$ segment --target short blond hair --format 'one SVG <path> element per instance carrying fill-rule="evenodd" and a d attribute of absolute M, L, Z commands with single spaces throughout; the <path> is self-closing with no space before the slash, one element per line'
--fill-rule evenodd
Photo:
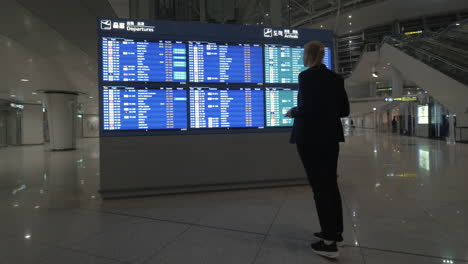
<path fill-rule="evenodd" d="M 325 55 L 325 47 L 323 43 L 319 41 L 311 41 L 304 45 L 304 65 L 309 67 L 314 66 L 321 64 Z"/>

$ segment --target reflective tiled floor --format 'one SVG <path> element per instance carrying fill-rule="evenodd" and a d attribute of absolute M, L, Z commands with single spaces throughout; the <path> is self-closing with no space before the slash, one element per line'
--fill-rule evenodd
<path fill-rule="evenodd" d="M 99 156 L 97 139 L 80 140 L 80 150 L 69 152 L 44 152 L 44 146 L 13 147 L 0 149 L 0 260 L 0 264 L 45 263 L 169 263 L 199 264 L 240 263 L 329 263 L 325 259 L 315 256 L 308 248 L 313 233 L 319 228 L 309 186 L 165 196 L 146 198 L 101 201 L 97 192 L 99 184 Z M 340 165 L 340 181 L 345 203 L 345 238 L 347 246 L 341 250 L 340 263 L 394 264 L 421 263 L 468 263 L 468 145 L 448 145 L 442 141 L 377 134 L 372 131 L 356 130 L 349 134 L 347 143 L 342 146 Z"/>

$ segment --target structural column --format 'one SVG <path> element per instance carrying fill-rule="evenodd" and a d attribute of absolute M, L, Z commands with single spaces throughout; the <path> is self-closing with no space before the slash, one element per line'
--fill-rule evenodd
<path fill-rule="evenodd" d="M 392 96 L 402 96 L 403 92 L 404 83 L 404 79 L 400 71 L 394 67 L 392 67 Z"/>
<path fill-rule="evenodd" d="M 44 129 L 42 105 L 36 104 L 25 104 L 22 112 L 21 125 L 21 142 L 23 145 L 32 144 L 44 144 Z"/>
<path fill-rule="evenodd" d="M 452 114 L 450 114 L 449 117 L 449 135 L 447 140 L 449 144 L 454 144 L 456 143 L 456 139 L 455 128 L 456 130 L 455 121 L 455 116 Z M 460 140 L 462 140 L 461 137 Z"/>
<path fill-rule="evenodd" d="M 394 34 L 401 34 L 401 29 L 400 22 L 397 20 L 396 20 L 392 22 L 392 30 Z"/>
<path fill-rule="evenodd" d="M 67 152 L 49 152 L 45 154 L 45 172 L 46 186 L 45 191 L 48 202 L 48 208 L 70 208 L 77 207 L 80 203 L 80 186 L 85 184 L 84 179 L 78 179 L 78 167 L 83 165 L 81 160 L 76 151 L 69 151 Z M 78 183 L 82 183 L 79 186 Z"/>
<path fill-rule="evenodd" d="M 76 145 L 76 131 L 77 99 L 78 93 L 65 91 L 46 91 L 46 106 L 48 117 L 48 125 L 50 140 L 50 146 L 52 150 L 68 150 L 75 149 Z"/>

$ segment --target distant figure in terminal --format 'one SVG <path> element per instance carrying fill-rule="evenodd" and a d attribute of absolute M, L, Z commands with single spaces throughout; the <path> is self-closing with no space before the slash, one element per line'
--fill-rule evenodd
<path fill-rule="evenodd" d="M 392 122 L 391 120 L 392 132 L 395 133 L 397 132 L 397 122 L 395 117 L 394 116 Z"/>
<path fill-rule="evenodd" d="M 321 232 L 313 233 L 319 241 L 311 244 L 312 251 L 320 255 L 331 258 L 337 258 L 339 254 L 337 245 L 342 245 L 343 219 L 341 197 L 337 181 L 337 167 L 339 151 L 339 142 L 344 142 L 344 134 L 340 118 L 348 116 L 350 112 L 348 98 L 344 88 L 344 81 L 340 76 L 329 70 L 322 63 L 324 55 L 324 45 L 316 40 L 306 44 L 304 50 L 304 65 L 309 68 L 299 74 L 299 85 L 298 106 L 289 110 L 286 116 L 295 118 L 291 138 L 291 143 L 295 143 L 314 194 L 314 198 L 321 228 Z"/>

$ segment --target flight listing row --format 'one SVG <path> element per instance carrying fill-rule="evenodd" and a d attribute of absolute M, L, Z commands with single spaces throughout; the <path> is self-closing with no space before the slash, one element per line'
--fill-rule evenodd
<path fill-rule="evenodd" d="M 303 48 L 299 46 L 291 46 L 276 44 L 235 44 L 194 41 L 183 42 L 166 40 L 150 41 L 104 37 L 102 41 L 101 64 L 102 82 L 149 82 L 202 83 L 239 83 L 266 84 L 298 83 L 298 73 L 306 69 L 303 64 Z M 325 51 L 324 64 L 331 69 L 331 50 L 327 47 Z"/>
<path fill-rule="evenodd" d="M 286 112 L 291 108 L 297 105 L 298 91 L 290 88 L 279 87 L 231 88 L 193 87 L 185 88 L 177 87 L 140 88 L 120 86 L 104 86 L 101 93 L 103 129 L 105 131 L 148 130 L 178 130 L 224 128 L 257 128 L 261 129 L 267 127 L 288 127 L 292 126 L 293 119 L 285 117 Z"/>

